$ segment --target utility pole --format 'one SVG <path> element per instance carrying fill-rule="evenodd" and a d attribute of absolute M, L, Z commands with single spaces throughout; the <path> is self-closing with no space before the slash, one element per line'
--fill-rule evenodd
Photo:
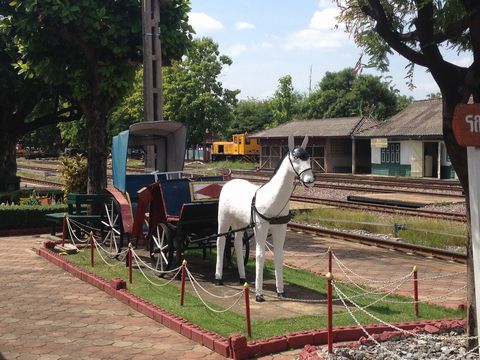
<path fill-rule="evenodd" d="M 144 95 L 144 121 L 156 121 L 163 120 L 163 101 L 162 62 L 160 32 L 160 6 L 169 0 L 142 0 L 142 19 L 143 41 L 143 73 Z M 145 169 L 155 169 L 155 148 L 153 145 L 145 147 Z"/>
<path fill-rule="evenodd" d="M 309 80 L 309 87 L 308 92 L 309 90 L 309 96 L 311 93 L 312 73 L 312 65 L 310 65 Z"/>

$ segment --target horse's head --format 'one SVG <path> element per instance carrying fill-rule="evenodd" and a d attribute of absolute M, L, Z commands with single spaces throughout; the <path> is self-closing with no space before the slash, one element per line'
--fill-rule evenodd
<path fill-rule="evenodd" d="M 310 157 L 306 149 L 308 141 L 308 136 L 305 136 L 301 146 L 294 147 L 294 139 L 291 134 L 288 139 L 288 144 L 289 150 L 288 157 L 293 170 L 298 178 L 302 183 L 306 187 L 312 187 L 314 183 L 315 179 L 311 166 L 311 162 Z"/>

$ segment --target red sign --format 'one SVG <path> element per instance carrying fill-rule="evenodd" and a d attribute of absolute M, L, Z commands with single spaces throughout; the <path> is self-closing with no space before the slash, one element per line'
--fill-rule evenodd
<path fill-rule="evenodd" d="M 480 147 L 480 104 L 460 104 L 455 107 L 453 122 L 453 130 L 457 143 L 462 146 Z"/>

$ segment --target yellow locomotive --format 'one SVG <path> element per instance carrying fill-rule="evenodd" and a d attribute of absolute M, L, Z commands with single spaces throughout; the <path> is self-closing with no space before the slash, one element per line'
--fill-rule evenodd
<path fill-rule="evenodd" d="M 247 136 L 247 132 L 242 134 L 234 134 L 231 142 L 227 141 L 223 141 L 213 142 L 212 159 L 213 161 L 220 160 L 230 160 L 241 159 L 247 161 L 254 162 L 258 160 L 260 151 L 260 144 L 258 139 L 252 139 Z"/>

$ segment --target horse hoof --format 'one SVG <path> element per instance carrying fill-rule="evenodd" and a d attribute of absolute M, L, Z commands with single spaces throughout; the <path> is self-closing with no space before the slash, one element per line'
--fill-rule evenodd
<path fill-rule="evenodd" d="M 255 300 L 257 302 L 265 302 L 265 299 L 263 295 L 256 295 Z"/>
<path fill-rule="evenodd" d="M 223 285 L 223 280 L 221 279 L 215 279 L 214 281 L 214 285 L 219 286 L 223 286 L 224 284 Z"/>
<path fill-rule="evenodd" d="M 277 297 L 280 298 L 285 298 L 285 293 L 283 292 L 281 293 L 277 292 Z"/>
<path fill-rule="evenodd" d="M 243 285 L 245 284 L 246 280 L 245 278 L 240 278 L 239 281 L 240 284 Z"/>

